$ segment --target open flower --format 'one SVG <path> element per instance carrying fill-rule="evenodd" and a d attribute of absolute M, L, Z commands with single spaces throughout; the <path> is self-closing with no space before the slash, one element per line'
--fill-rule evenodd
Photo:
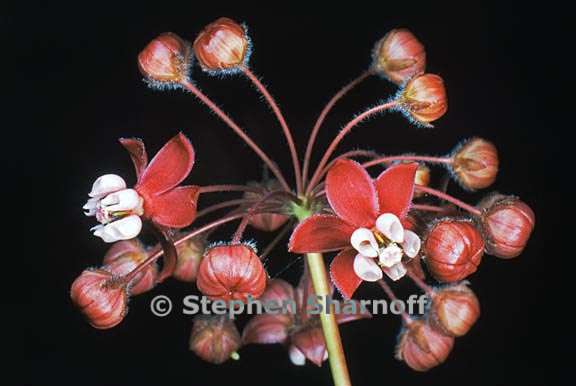
<path fill-rule="evenodd" d="M 345 297 L 351 297 L 363 280 L 370 281 L 379 281 L 385 272 L 392 280 L 397 280 L 405 275 L 406 269 L 402 261 L 415 257 L 419 253 L 421 242 L 417 234 L 406 228 L 410 227 L 408 222 L 404 221 L 412 200 L 415 174 L 418 167 L 417 163 L 393 165 L 373 181 L 361 165 L 351 160 L 338 160 L 329 171 L 326 178 L 326 194 L 331 207 L 336 215 L 314 215 L 301 223 L 293 232 L 289 246 L 290 251 L 298 253 L 324 252 L 342 250 L 332 261 L 330 270 L 332 281 Z"/>
<path fill-rule="evenodd" d="M 112 173 L 99 177 L 95 182 L 89 194 L 90 198 L 83 208 L 87 216 L 94 216 L 101 224 L 93 228 L 94 234 L 109 243 L 134 238 L 140 233 L 142 226 L 142 218 L 148 219 L 158 226 L 174 228 L 181 228 L 190 225 L 196 216 L 196 204 L 199 191 L 198 186 L 178 186 L 187 176 L 193 167 L 195 154 L 191 143 L 181 132 L 164 145 L 149 164 L 143 142 L 137 138 L 120 139 L 121 144 L 129 151 L 136 170 L 137 182 L 133 188 L 128 188 L 123 178 Z"/>
<path fill-rule="evenodd" d="M 314 293 L 309 275 L 305 272 L 297 288 L 281 279 L 274 279 L 270 281 L 265 292 L 260 299 L 262 303 L 278 305 L 285 308 L 281 312 L 280 308 L 272 312 L 258 315 L 252 318 L 244 328 L 242 338 L 243 344 L 255 343 L 264 344 L 270 344 L 281 343 L 287 345 L 290 360 L 295 365 L 300 366 L 305 364 L 306 359 L 319 366 L 329 357 L 318 314 L 314 312 L 310 298 Z M 355 307 L 348 312 L 336 312 L 337 323 L 341 324 L 360 319 L 372 317 L 370 313 L 364 312 L 357 302 Z"/>

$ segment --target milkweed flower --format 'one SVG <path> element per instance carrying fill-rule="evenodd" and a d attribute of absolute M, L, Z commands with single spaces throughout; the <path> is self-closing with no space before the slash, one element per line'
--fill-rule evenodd
<path fill-rule="evenodd" d="M 376 281 L 381 279 L 384 271 L 392 280 L 398 280 L 406 274 L 406 269 L 402 262 L 418 255 L 421 243 L 419 236 L 409 229 L 410 225 L 405 219 L 413 197 L 415 173 L 418 167 L 417 163 L 394 165 L 383 172 L 376 180 L 372 180 L 363 167 L 353 160 L 338 160 L 329 171 L 326 178 L 326 196 L 335 215 L 314 215 L 300 223 L 293 232 L 289 245 L 290 252 L 300 253 L 323 252 L 341 250 L 331 264 L 330 272 L 333 282 L 344 296 L 351 297 L 362 281 Z"/>
<path fill-rule="evenodd" d="M 136 138 L 120 139 L 121 143 L 130 154 L 136 170 L 137 182 L 133 188 L 128 188 L 124 178 L 114 174 L 107 174 L 100 177 L 94 182 L 89 199 L 83 208 L 86 216 L 95 216 L 100 224 L 92 228 L 94 235 L 109 243 L 135 238 L 142 230 L 142 218 L 149 220 L 157 226 L 173 228 L 181 228 L 190 225 L 196 216 L 196 206 L 199 190 L 198 186 L 178 186 L 189 174 L 194 164 L 194 151 L 191 142 L 180 132 L 164 145 L 149 164 L 144 143 Z"/>

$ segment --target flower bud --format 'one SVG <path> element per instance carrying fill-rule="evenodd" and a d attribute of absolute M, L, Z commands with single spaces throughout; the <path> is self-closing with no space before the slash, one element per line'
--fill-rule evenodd
<path fill-rule="evenodd" d="M 407 116 L 416 122 L 425 126 L 432 126 L 428 123 L 438 119 L 446 113 L 447 109 L 447 99 L 443 81 L 441 77 L 433 74 L 423 74 L 416 76 L 409 81 L 399 93 L 398 100 L 400 106 Z"/>
<path fill-rule="evenodd" d="M 194 282 L 196 279 L 200 263 L 205 250 L 205 242 L 203 238 L 195 238 L 189 239 L 177 246 L 178 259 L 176 267 L 172 275 L 175 278 L 181 281 L 188 282 Z"/>
<path fill-rule="evenodd" d="M 399 342 L 396 348 L 396 358 L 405 362 L 408 366 L 414 370 L 424 372 L 444 362 L 447 358 L 452 349 L 454 342 L 454 338 L 442 334 L 436 331 L 428 324 L 420 320 L 413 320 L 409 325 L 405 326 L 399 337 Z"/>
<path fill-rule="evenodd" d="M 70 293 L 72 301 L 76 304 L 87 318 L 90 324 L 97 329 L 106 329 L 114 327 L 122 321 L 127 312 L 127 305 L 128 297 L 125 285 L 116 285 L 115 278 L 110 272 L 99 270 L 87 269 L 74 281 L 71 287 Z"/>
<path fill-rule="evenodd" d="M 487 238 L 486 247 L 486 252 L 494 256 L 506 259 L 518 256 L 524 250 L 535 224 L 535 214 L 529 206 L 516 197 L 499 195 L 494 195 L 483 201 L 479 206 L 484 210 L 481 217 L 482 229 Z"/>
<path fill-rule="evenodd" d="M 249 220 L 249 224 L 256 229 L 267 232 L 272 232 L 278 229 L 288 221 L 289 217 L 286 215 L 275 213 L 261 213 L 252 215 Z M 267 194 L 271 192 L 283 189 L 280 183 L 274 179 L 269 179 L 261 183 L 251 182 L 247 184 L 252 187 L 259 187 L 263 190 L 261 193 L 251 192 L 247 192 L 244 194 L 244 198 L 255 203 L 261 200 Z"/>
<path fill-rule="evenodd" d="M 450 282 L 462 280 L 471 274 L 476 271 L 483 255 L 484 243 L 482 236 L 473 223 L 467 220 L 445 218 L 434 223 L 428 232 L 424 244 L 424 251 L 428 268 L 431 274 L 438 280 L 442 282 Z"/>
<path fill-rule="evenodd" d="M 480 315 L 480 304 L 475 294 L 467 285 L 467 283 L 459 283 L 459 284 L 442 288 L 435 290 L 432 299 L 432 303 L 429 310 L 429 323 L 439 331 L 446 335 L 456 337 L 465 335 L 474 324 Z"/>
<path fill-rule="evenodd" d="M 134 239 L 133 240 L 121 241 L 114 243 L 105 256 L 103 261 L 104 265 L 101 269 L 109 272 L 118 277 L 126 275 L 138 267 L 148 256 L 144 247 L 138 240 Z M 127 286 L 131 295 L 137 295 L 149 291 L 156 285 L 158 274 L 157 264 L 151 264 L 133 278 Z"/>
<path fill-rule="evenodd" d="M 240 335 L 234 323 L 225 316 L 199 315 L 194 318 L 194 322 L 189 342 L 189 349 L 205 361 L 216 364 L 220 364 L 232 357 L 233 358 L 237 356 L 236 350 L 238 350 L 241 344 L 241 340 Z"/>
<path fill-rule="evenodd" d="M 424 72 L 426 64 L 426 54 L 423 46 L 413 34 L 407 29 L 402 28 L 398 29 L 394 29 L 386 34 L 376 45 L 373 52 L 373 66 L 374 71 L 384 76 L 391 81 L 397 84 L 402 84 L 414 76 Z"/>
<path fill-rule="evenodd" d="M 190 74 L 191 50 L 188 43 L 175 34 L 171 33 L 163 33 L 153 40 L 142 50 L 138 56 L 138 63 L 140 71 L 147 79 L 150 85 L 156 87 L 160 87 L 168 85 L 174 85 L 188 80 Z"/>
<path fill-rule="evenodd" d="M 249 56 L 250 46 L 250 41 L 243 26 L 228 18 L 221 18 L 206 26 L 199 34 L 194 42 L 193 47 L 196 57 L 204 70 L 210 72 L 223 72 L 233 70 L 247 62 Z"/>
<path fill-rule="evenodd" d="M 246 301 L 248 297 L 257 298 L 265 291 L 267 276 L 261 261 L 251 246 L 244 244 L 233 244 L 231 245 L 218 245 L 207 250 L 200 264 L 197 279 L 198 289 L 204 294 L 213 299 L 232 300 L 239 300 Z"/>
<path fill-rule="evenodd" d="M 498 171 L 499 162 L 497 150 L 493 144 L 481 138 L 472 138 L 457 147 L 453 153 L 452 172 L 456 179 L 464 189 L 474 190 L 488 187 L 495 181 Z"/>

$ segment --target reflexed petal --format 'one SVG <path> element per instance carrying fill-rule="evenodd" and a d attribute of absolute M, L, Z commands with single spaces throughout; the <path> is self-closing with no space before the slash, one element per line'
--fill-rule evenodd
<path fill-rule="evenodd" d="M 389 268 L 383 268 L 383 270 L 387 275 L 389 278 L 395 281 L 399 280 L 401 278 L 405 275 L 407 271 L 405 267 L 402 263 L 398 263 L 393 266 Z"/>
<path fill-rule="evenodd" d="M 391 213 L 386 213 L 379 216 L 376 222 L 376 228 L 385 236 L 389 239 L 395 242 L 400 243 L 404 241 L 404 229 L 401 222 L 397 216 Z"/>
<path fill-rule="evenodd" d="M 144 144 L 142 140 L 138 138 L 120 138 L 119 141 L 129 153 L 135 168 L 136 175 L 138 180 L 146 168 L 148 160 L 147 155 Z"/>
<path fill-rule="evenodd" d="M 414 188 L 414 182 L 416 171 L 418 167 L 418 163 L 409 163 L 407 164 L 399 164 L 392 166 L 387 169 L 377 178 L 375 183 L 379 202 L 380 213 L 392 213 L 402 219 L 407 213 L 411 204 Z"/>
<path fill-rule="evenodd" d="M 144 214 L 157 224 L 168 227 L 175 228 L 182 228 L 190 225 L 194 220 L 196 216 L 196 212 L 198 195 L 199 190 L 197 186 L 181 186 L 159 196 L 151 197 L 145 201 Z"/>
<path fill-rule="evenodd" d="M 121 240 L 127 240 L 135 237 L 140 233 L 142 226 L 142 222 L 138 215 L 131 215 L 105 225 L 99 225 L 93 228 L 94 235 L 101 238 L 108 243 L 115 242 Z"/>
<path fill-rule="evenodd" d="M 366 257 L 359 254 L 354 258 L 353 268 L 355 273 L 363 280 L 371 282 L 374 282 L 379 280 L 383 277 L 382 270 L 374 260 L 373 258 Z"/>
<path fill-rule="evenodd" d="M 297 366 L 302 366 L 305 364 L 306 358 L 302 352 L 296 347 L 292 344 L 289 349 L 289 356 L 292 363 Z"/>
<path fill-rule="evenodd" d="M 356 228 L 348 224 L 336 216 L 326 215 L 314 215 L 309 218 L 301 222 L 294 230 L 290 238 L 289 247 L 290 252 L 299 253 L 308 253 L 333 251 L 345 248 L 350 245 L 350 237 Z"/>
<path fill-rule="evenodd" d="M 345 159 L 336 161 L 327 173 L 326 182 L 326 194 L 330 204 L 335 213 L 344 220 L 357 227 L 372 227 L 378 212 L 378 206 L 375 188 L 372 179 L 361 165 L 354 161 Z"/>
<path fill-rule="evenodd" d="M 378 249 L 379 247 L 374 235 L 369 229 L 363 228 L 357 228 L 353 233 L 350 239 L 351 245 L 361 254 L 368 257 L 378 257 Z"/>
<path fill-rule="evenodd" d="M 354 249 L 348 248 L 339 253 L 333 260 L 330 266 L 330 274 L 332 281 L 336 287 L 345 298 L 350 299 L 356 290 L 362 282 L 362 280 L 354 271 L 354 260 L 357 253 Z"/>
<path fill-rule="evenodd" d="M 107 211 L 131 211 L 142 207 L 142 199 L 136 191 L 132 189 L 125 189 L 110 194 L 105 197 L 100 201 L 102 206 L 105 206 Z"/>
<path fill-rule="evenodd" d="M 110 193 L 118 191 L 126 188 L 126 184 L 122 177 L 114 174 L 107 174 L 100 177 L 95 181 L 89 194 L 90 197 L 102 197 Z"/>
<path fill-rule="evenodd" d="M 400 262 L 402 258 L 403 252 L 401 248 L 393 244 L 383 249 L 380 253 L 379 258 L 379 262 L 385 267 L 391 267 Z"/>
<path fill-rule="evenodd" d="M 412 258 L 418 255 L 421 247 L 421 241 L 418 235 L 412 231 L 408 230 L 404 230 L 404 241 L 402 244 L 404 252 L 408 257 Z"/>
<path fill-rule="evenodd" d="M 188 139 L 181 132 L 164 145 L 152 160 L 141 176 L 135 189 L 145 193 L 145 196 L 159 194 L 166 192 L 176 186 L 185 179 L 193 167 L 195 155 L 192 145 Z"/>

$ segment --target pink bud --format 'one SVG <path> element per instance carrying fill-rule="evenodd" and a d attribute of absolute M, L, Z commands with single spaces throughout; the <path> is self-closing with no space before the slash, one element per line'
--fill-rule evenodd
<path fill-rule="evenodd" d="M 128 299 L 126 286 L 116 282 L 115 277 L 109 272 L 101 270 L 97 270 L 87 269 L 74 281 L 71 287 L 70 293 L 72 301 L 79 307 L 92 326 L 98 329 L 106 329 L 114 327 L 122 321 L 127 312 L 127 305 Z"/>
<path fill-rule="evenodd" d="M 196 279 L 198 271 L 205 249 L 205 240 L 201 238 L 193 238 L 185 241 L 177 246 L 178 259 L 176 267 L 173 273 L 173 277 L 181 281 L 188 282 L 194 282 Z"/>
<path fill-rule="evenodd" d="M 239 333 L 234 323 L 225 316 L 212 316 L 203 315 L 195 317 L 192 331 L 189 343 L 189 348 L 197 355 L 205 361 L 216 364 L 220 364 L 228 360 L 229 358 L 237 356 L 236 350 L 240 349 L 241 341 Z"/>
<path fill-rule="evenodd" d="M 373 68 L 376 72 L 384 76 L 396 84 L 401 84 L 408 80 L 414 76 L 424 72 L 426 64 L 426 54 L 423 46 L 413 34 L 407 29 L 400 28 L 391 30 L 376 44 L 373 54 L 374 61 Z"/>
<path fill-rule="evenodd" d="M 138 267 L 148 256 L 142 244 L 135 239 L 130 240 L 115 242 L 107 253 L 103 261 L 105 265 L 101 268 L 111 273 L 116 276 L 122 276 L 126 275 Z M 157 264 L 150 264 L 141 272 L 134 277 L 130 282 L 128 286 L 131 295 L 137 295 L 148 291 L 156 286 L 158 275 Z"/>
<path fill-rule="evenodd" d="M 452 349 L 454 342 L 454 338 L 446 336 L 436 331 L 428 324 L 420 320 L 416 320 L 409 323 L 403 330 L 400 335 L 399 342 L 396 349 L 396 358 L 405 362 L 411 368 L 417 371 L 426 371 L 444 362 L 447 358 Z"/>

